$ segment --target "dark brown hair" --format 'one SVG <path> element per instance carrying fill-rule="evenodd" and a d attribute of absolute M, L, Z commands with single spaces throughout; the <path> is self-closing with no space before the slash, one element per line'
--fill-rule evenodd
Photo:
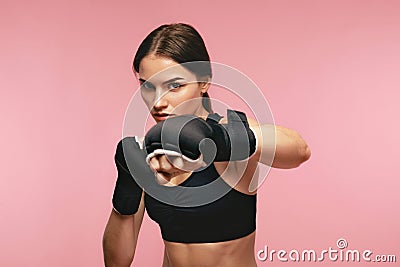
<path fill-rule="evenodd" d="M 183 23 L 174 23 L 160 26 L 151 32 L 141 43 L 135 55 L 133 63 L 133 68 L 136 73 L 138 73 L 141 60 L 146 56 L 152 54 L 169 58 L 180 64 L 190 62 L 196 61 L 196 64 L 183 64 L 183 66 L 196 75 L 199 81 L 210 79 L 211 81 L 212 74 L 210 58 L 203 40 L 199 33 L 191 25 Z M 212 112 L 211 103 L 208 93 L 204 93 L 202 103 L 204 107 L 208 112 Z"/>

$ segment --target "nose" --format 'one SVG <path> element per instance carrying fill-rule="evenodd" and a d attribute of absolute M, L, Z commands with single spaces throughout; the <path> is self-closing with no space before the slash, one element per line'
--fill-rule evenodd
<path fill-rule="evenodd" d="M 154 103 L 153 108 L 156 110 L 161 110 L 167 107 L 168 106 L 168 102 L 167 93 L 162 90 L 157 90 L 156 99 Z"/>

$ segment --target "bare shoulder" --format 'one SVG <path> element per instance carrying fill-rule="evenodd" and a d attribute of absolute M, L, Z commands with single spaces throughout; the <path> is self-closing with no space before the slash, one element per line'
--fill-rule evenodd
<path fill-rule="evenodd" d="M 259 125 L 258 121 L 252 118 L 247 118 L 247 120 L 250 126 L 255 126 L 253 127 L 258 126 L 259 126 Z"/>

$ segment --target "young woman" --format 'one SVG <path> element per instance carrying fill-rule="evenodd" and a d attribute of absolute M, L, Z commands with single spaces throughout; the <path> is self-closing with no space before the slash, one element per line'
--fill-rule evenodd
<path fill-rule="evenodd" d="M 241 116 L 239 120 L 244 131 L 233 131 L 242 135 L 238 140 L 245 140 L 251 147 L 248 154 L 237 156 L 234 152 L 226 154 L 224 147 L 235 149 L 235 141 L 225 144 L 226 139 L 220 136 L 229 128 L 220 125 L 231 125 L 229 119 L 213 113 L 208 92 L 212 75 L 210 59 L 202 38 L 192 26 L 182 23 L 159 26 L 147 36 L 139 47 L 134 59 L 133 69 L 140 82 L 142 97 L 157 125 L 168 122 L 180 124 L 179 118 L 189 115 L 196 118 L 195 122 L 185 128 L 187 147 L 198 147 L 197 132 L 217 143 L 217 154 L 214 161 L 197 171 L 193 167 L 190 157 L 179 157 L 167 150 L 151 150 L 149 154 L 142 152 L 144 148 L 151 148 L 160 137 L 157 128 L 152 128 L 145 137 L 124 138 L 131 146 L 122 146 L 122 141 L 118 144 L 115 158 L 118 174 L 113 200 L 113 209 L 104 233 L 103 242 L 105 266 L 130 266 L 134 257 L 137 240 L 145 208 L 151 218 L 159 223 L 164 243 L 164 267 L 193 266 L 257 266 L 254 254 L 256 205 L 256 191 L 249 191 L 250 184 L 255 175 L 258 162 L 277 168 L 294 168 L 310 158 L 310 151 L 306 143 L 297 132 L 284 127 L 272 125 L 261 125 L 254 120 Z M 188 188 L 206 185 L 219 178 L 230 189 L 219 198 L 204 205 L 181 206 L 163 202 L 136 183 L 139 173 L 131 174 L 132 168 L 154 173 L 153 179 L 168 190 L 175 187 Z M 128 149 L 135 154 L 135 163 L 125 157 Z M 186 62 L 202 62 L 201 68 L 193 68 Z M 268 142 L 273 135 L 275 142 Z M 231 160 L 233 156 L 240 160 Z"/>

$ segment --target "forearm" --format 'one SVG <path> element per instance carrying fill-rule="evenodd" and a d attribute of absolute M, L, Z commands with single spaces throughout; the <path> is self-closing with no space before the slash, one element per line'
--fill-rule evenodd
<path fill-rule="evenodd" d="M 311 154 L 309 147 L 302 137 L 295 131 L 281 126 L 265 124 L 267 125 L 253 125 L 252 128 L 256 134 L 258 143 L 256 154 L 259 158 L 259 162 L 277 168 L 285 169 L 298 167 L 302 163 L 308 160 Z"/>
<path fill-rule="evenodd" d="M 132 263 L 135 251 L 137 240 L 137 234 L 135 230 L 135 220 L 133 215 L 120 215 L 113 210 L 111 214 L 104 233 L 103 240 L 103 252 L 105 264 L 106 267 L 129 267 Z"/>

